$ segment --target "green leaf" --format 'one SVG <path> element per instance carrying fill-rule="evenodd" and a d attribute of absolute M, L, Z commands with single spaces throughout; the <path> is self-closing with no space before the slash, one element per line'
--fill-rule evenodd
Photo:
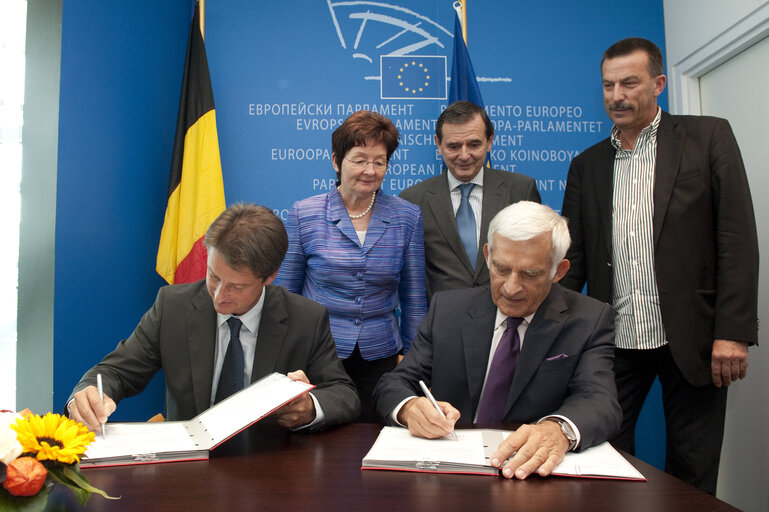
<path fill-rule="evenodd" d="M 107 499 L 120 499 L 120 497 L 111 497 L 103 491 L 91 485 L 81 472 L 79 466 L 64 466 L 62 469 L 64 475 L 72 481 L 79 488 L 88 493 L 96 493 Z M 85 500 L 81 503 L 85 504 Z"/>
<path fill-rule="evenodd" d="M 0 510 L 10 512 L 40 512 L 44 511 L 48 497 L 48 490 L 45 484 L 36 495 L 29 497 L 18 497 L 10 495 L 5 489 L 0 489 Z"/>
<path fill-rule="evenodd" d="M 51 480 L 59 484 L 64 485 L 70 488 L 78 501 L 81 505 L 85 505 L 90 497 L 90 492 L 86 491 L 66 477 L 63 473 L 66 466 L 62 467 L 52 468 L 48 470 L 48 475 Z"/>

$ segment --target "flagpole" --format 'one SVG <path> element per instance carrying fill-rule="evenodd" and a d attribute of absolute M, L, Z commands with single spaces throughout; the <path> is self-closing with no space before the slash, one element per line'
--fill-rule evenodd
<path fill-rule="evenodd" d="M 205 0 L 198 0 L 199 5 L 200 9 L 199 8 L 200 18 L 200 29 L 202 38 L 205 39 Z"/>
<path fill-rule="evenodd" d="M 454 8 L 459 18 L 462 30 L 462 35 L 466 46 L 467 44 L 467 28 L 466 5 L 466 0 L 456 0 L 453 4 L 453 8 Z"/>

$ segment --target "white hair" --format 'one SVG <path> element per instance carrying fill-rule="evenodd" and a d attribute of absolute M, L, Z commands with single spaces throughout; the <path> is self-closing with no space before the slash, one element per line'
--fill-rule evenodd
<path fill-rule="evenodd" d="M 530 201 L 521 201 L 508 206 L 499 212 L 492 220 L 489 226 L 487 241 L 490 253 L 492 247 L 495 234 L 512 241 L 526 241 L 546 233 L 550 233 L 553 247 L 551 256 L 552 260 L 551 279 L 555 274 L 557 266 L 564 258 L 571 242 L 566 219 L 547 206 Z"/>

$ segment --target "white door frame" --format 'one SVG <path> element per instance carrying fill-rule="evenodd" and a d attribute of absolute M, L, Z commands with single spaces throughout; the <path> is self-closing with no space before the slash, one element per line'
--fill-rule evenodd
<path fill-rule="evenodd" d="M 699 78 L 716 67 L 769 35 L 769 2 L 767 2 L 682 60 L 669 66 L 669 98 L 670 112 L 674 114 L 691 115 L 701 115 L 700 101 Z"/>

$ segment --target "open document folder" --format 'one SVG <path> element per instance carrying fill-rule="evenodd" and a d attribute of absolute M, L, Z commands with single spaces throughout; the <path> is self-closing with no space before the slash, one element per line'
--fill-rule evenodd
<path fill-rule="evenodd" d="M 108 423 L 104 425 L 106 436 L 97 435 L 95 440 L 88 448 L 80 463 L 81 468 L 131 464 L 208 459 L 209 451 L 292 400 L 314 388 L 311 384 L 289 379 L 285 374 L 273 373 L 255 382 L 188 421 L 124 423 Z"/>
<path fill-rule="evenodd" d="M 446 437 L 432 440 L 412 436 L 407 429 L 398 427 L 384 427 L 371 449 L 362 461 L 362 469 L 379 469 L 447 473 L 458 473 L 488 475 L 498 475 L 500 470 L 490 465 L 490 458 L 502 440 L 512 432 L 499 430 L 467 429 L 454 430 L 457 435 L 457 440 Z M 639 472 L 607 442 L 578 453 L 572 452 L 567 453 L 564 459 L 553 471 L 552 475 L 645 481 L 645 477 Z"/>

